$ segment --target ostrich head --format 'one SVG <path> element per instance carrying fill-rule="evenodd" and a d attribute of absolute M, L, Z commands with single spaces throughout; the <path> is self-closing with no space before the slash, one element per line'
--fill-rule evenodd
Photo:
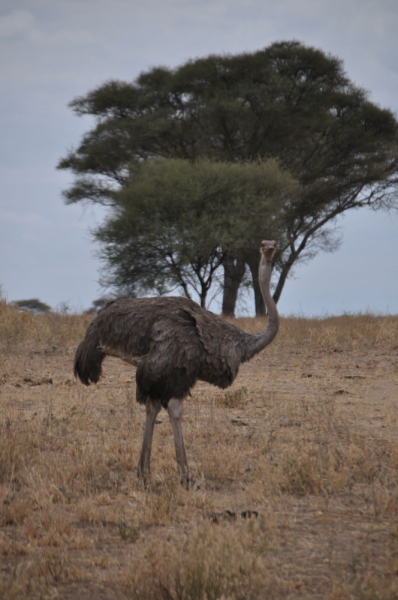
<path fill-rule="evenodd" d="M 264 241 L 264 239 L 261 243 L 260 253 L 263 254 L 267 262 L 271 262 L 276 250 L 276 242 L 274 241 Z"/>

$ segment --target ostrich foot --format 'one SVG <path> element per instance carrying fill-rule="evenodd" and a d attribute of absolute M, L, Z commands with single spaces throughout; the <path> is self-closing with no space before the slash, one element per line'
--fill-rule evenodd
<path fill-rule="evenodd" d="M 192 488 L 193 483 L 194 483 L 188 472 L 186 473 L 181 473 L 180 471 L 180 482 L 183 487 L 184 487 L 188 492 L 190 488 Z"/>
<path fill-rule="evenodd" d="M 151 471 L 147 469 L 142 469 L 140 465 L 139 465 L 137 469 L 137 477 L 143 484 L 145 489 L 147 489 L 152 483 Z"/>

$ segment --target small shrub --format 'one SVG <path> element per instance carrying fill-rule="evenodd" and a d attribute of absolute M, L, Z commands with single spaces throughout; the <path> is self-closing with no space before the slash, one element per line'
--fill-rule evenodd
<path fill-rule="evenodd" d="M 321 492 L 323 488 L 323 469 L 316 457 L 307 454 L 296 456 L 290 456 L 286 458 L 283 469 L 285 479 L 282 485 L 282 490 L 297 495 L 317 494 Z"/>
<path fill-rule="evenodd" d="M 131 522 L 127 522 L 126 518 L 123 513 L 119 518 L 117 524 L 119 533 L 122 539 L 129 542 L 135 542 L 139 540 L 140 534 L 139 528 L 135 524 Z"/>
<path fill-rule="evenodd" d="M 25 431 L 21 432 L 16 427 L 7 417 L 4 423 L 0 424 L 0 438 L 2 441 L 0 445 L 0 483 L 12 483 L 20 471 L 34 460 L 38 452 L 37 443 L 37 439 L 32 431 L 27 428 Z"/>
<path fill-rule="evenodd" d="M 247 387 L 242 387 L 237 389 L 228 391 L 224 393 L 217 396 L 216 403 L 218 407 L 227 408 L 243 408 L 247 403 Z"/>

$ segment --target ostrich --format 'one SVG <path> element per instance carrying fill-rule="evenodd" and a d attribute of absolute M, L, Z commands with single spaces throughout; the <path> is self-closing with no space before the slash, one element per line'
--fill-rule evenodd
<path fill-rule="evenodd" d="M 100 377 L 103 359 L 107 356 L 117 357 L 136 367 L 136 400 L 146 406 L 146 419 L 143 443 L 137 473 L 145 481 L 150 472 L 150 457 L 155 420 L 162 407 L 168 411 L 173 431 L 176 455 L 182 483 L 188 488 L 189 474 L 181 426 L 184 400 L 197 380 L 208 382 L 224 389 L 231 385 L 236 377 L 241 363 L 249 360 L 267 346 L 276 336 L 279 326 L 278 311 L 270 293 L 272 261 L 276 246 L 275 241 L 262 241 L 260 250 L 259 281 L 269 317 L 267 328 L 260 334 L 249 334 L 218 316 L 202 308 L 192 300 L 181 297 L 167 297 L 124 299 L 111 302 L 101 309 L 89 326 L 84 339 L 77 348 L 74 365 L 74 374 L 86 385 L 97 383 Z"/>

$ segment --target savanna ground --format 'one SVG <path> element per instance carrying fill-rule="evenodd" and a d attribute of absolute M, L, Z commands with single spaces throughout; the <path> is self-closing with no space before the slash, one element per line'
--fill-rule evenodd
<path fill-rule="evenodd" d="M 114 359 L 107 359 L 101 384 L 87 388 L 76 382 L 71 372 L 74 352 L 91 317 L 57 315 L 37 316 L 21 313 L 2 302 L 0 310 L 1 351 L 0 356 L 0 598 L 182 600 L 311 598 L 348 599 L 398 599 L 398 317 L 348 316 L 319 320 L 283 319 L 277 340 L 249 364 L 243 365 L 234 386 L 225 392 L 200 383 L 186 403 L 183 431 L 194 484 L 188 492 L 179 485 L 171 427 L 166 412 L 160 413 L 154 440 L 151 484 L 146 488 L 135 476 L 144 427 L 144 408 L 135 403 L 134 369 Z M 265 319 L 242 319 L 237 323 L 251 332 L 264 328 Z"/>

